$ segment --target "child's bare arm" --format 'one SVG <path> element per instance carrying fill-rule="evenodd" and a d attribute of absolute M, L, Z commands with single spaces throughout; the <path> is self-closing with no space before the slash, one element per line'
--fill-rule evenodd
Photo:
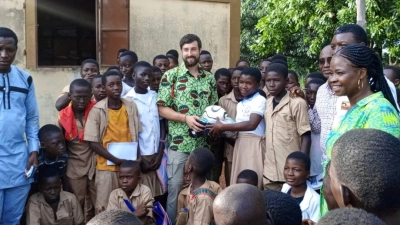
<path fill-rule="evenodd" d="M 311 143 L 311 132 L 309 131 L 305 133 L 301 136 L 301 147 L 300 151 L 308 155 L 309 155 L 310 151 Z"/>
<path fill-rule="evenodd" d="M 67 92 L 66 94 L 65 94 L 57 99 L 55 106 L 58 111 L 60 111 L 68 106 L 68 105 L 70 101 L 68 94 Z"/>

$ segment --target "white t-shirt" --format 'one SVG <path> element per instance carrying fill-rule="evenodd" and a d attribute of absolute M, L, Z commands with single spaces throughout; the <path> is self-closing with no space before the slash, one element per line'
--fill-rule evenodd
<path fill-rule="evenodd" d="M 245 98 L 240 102 L 237 104 L 237 108 L 236 123 L 245 121 L 249 121 L 250 117 L 250 114 L 254 113 L 259 115 L 263 117 L 256 129 L 252 131 L 241 131 L 244 133 L 252 133 L 259 136 L 264 136 L 265 134 L 265 129 L 264 114 L 266 107 L 266 98 L 265 98 L 258 93 L 257 93 L 250 98 Z"/>
<path fill-rule="evenodd" d="M 152 155 L 158 152 L 159 145 L 160 139 L 160 118 L 158 112 L 158 108 L 156 103 L 157 99 L 157 92 L 150 90 L 145 94 L 140 94 L 136 93 L 134 87 L 126 94 L 125 98 L 130 98 L 135 102 L 137 106 L 141 124 L 142 130 L 139 134 L 139 146 L 141 151 L 141 155 L 147 156 L 148 155 Z"/>

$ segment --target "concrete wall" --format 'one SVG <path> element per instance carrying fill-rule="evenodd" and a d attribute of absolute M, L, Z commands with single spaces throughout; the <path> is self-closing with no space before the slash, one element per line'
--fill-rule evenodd
<path fill-rule="evenodd" d="M 131 1 L 130 10 L 130 37 L 130 48 L 138 53 L 139 60 L 146 60 L 150 62 L 157 54 L 165 54 L 168 50 L 173 49 L 180 50 L 179 42 L 181 37 L 189 33 L 197 34 L 202 41 L 203 46 L 202 49 L 207 50 L 211 53 L 214 59 L 213 70 L 223 67 L 229 67 L 229 43 L 230 35 L 229 31 L 230 5 L 225 3 L 194 1 L 160 0 L 148 0 L 144 1 Z M 179 61 L 182 62 L 181 55 Z"/>
<path fill-rule="evenodd" d="M 203 49 L 209 50 L 214 55 L 214 68 L 225 67 L 229 67 L 230 5 L 226 3 L 194 1 L 162 0 L 130 0 L 130 48 L 138 53 L 140 60 L 146 60 L 151 61 L 154 56 L 158 54 L 165 54 L 168 49 L 175 49 L 179 50 L 179 41 L 182 36 L 187 33 L 194 33 L 198 35 L 203 42 Z M 26 68 L 26 58 L 23 53 L 25 46 L 26 39 L 25 34 L 25 11 L 23 7 L 25 0 L 0 0 L 0 15 L 2 15 L 0 22 L 0 26 L 8 27 L 15 31 L 19 39 L 17 56 L 14 64 L 26 70 L 32 75 L 36 88 L 36 94 L 39 104 L 40 120 L 40 124 L 54 123 L 57 119 L 57 112 L 54 106 L 56 100 L 64 86 L 68 84 L 74 79 L 80 77 L 79 68 L 40 68 L 30 69 Z M 233 51 L 238 52 L 239 46 Z"/>

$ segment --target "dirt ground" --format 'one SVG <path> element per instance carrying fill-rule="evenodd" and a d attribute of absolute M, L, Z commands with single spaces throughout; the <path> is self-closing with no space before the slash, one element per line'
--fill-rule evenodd
<path fill-rule="evenodd" d="M 224 175 L 225 165 L 225 163 L 223 163 L 222 174 L 219 179 L 220 181 L 220 185 L 222 189 L 226 188 L 225 175 L 224 177 L 225 173 Z"/>

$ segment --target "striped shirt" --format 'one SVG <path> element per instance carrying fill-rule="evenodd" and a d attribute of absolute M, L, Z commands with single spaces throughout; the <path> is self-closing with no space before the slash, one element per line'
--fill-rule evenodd
<path fill-rule="evenodd" d="M 318 113 L 313 114 L 317 117 L 319 117 L 321 125 L 320 142 L 322 154 L 322 162 L 327 161 L 326 141 L 332 129 L 333 124 L 336 113 L 336 104 L 338 96 L 335 96 L 327 82 L 319 87 L 317 94 L 316 101 L 314 108 Z"/>
<path fill-rule="evenodd" d="M 37 171 L 35 175 L 35 180 L 37 180 L 38 179 L 39 171 L 47 168 L 52 168 L 57 170 L 59 174 L 60 177 L 63 177 L 65 173 L 67 161 L 68 159 L 68 154 L 66 150 L 61 156 L 60 156 L 55 159 L 51 159 L 47 158 L 44 154 L 44 149 L 40 148 L 39 150 L 38 157 L 38 167 Z"/>

